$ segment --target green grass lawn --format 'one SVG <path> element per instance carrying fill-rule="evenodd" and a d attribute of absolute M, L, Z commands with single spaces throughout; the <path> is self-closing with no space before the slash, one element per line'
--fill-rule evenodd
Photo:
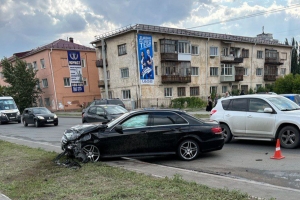
<path fill-rule="evenodd" d="M 158 199 L 169 200 L 179 199 L 177 200 L 194 199 L 230 200 L 239 199 L 250 199 L 247 194 L 244 194 L 237 191 L 230 191 L 223 189 L 211 189 L 206 186 L 184 181 L 178 174 L 172 178 L 158 178 L 129 171 L 119 168 L 109 166 L 101 162 L 82 164 L 82 168 L 74 169 L 56 165 L 53 160 L 58 154 L 54 152 L 48 152 L 41 149 L 36 149 L 14 144 L 0 140 L 0 158 L 1 162 L 0 169 L 0 192 L 12 199 L 40 200 L 69 199 L 101 199 L 105 200 L 126 199 L 130 200 L 139 199 L 151 200 Z"/>

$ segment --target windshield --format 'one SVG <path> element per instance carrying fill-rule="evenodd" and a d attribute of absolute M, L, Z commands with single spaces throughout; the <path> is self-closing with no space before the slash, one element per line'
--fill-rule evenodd
<path fill-rule="evenodd" d="M 0 99 L 0 110 L 7 110 L 14 109 L 18 109 L 13 99 Z"/>
<path fill-rule="evenodd" d="M 125 118 L 131 113 L 128 112 L 126 113 L 125 113 L 119 117 L 114 120 L 109 122 L 107 125 L 108 128 L 111 128 L 112 127 L 120 121 Z"/>
<path fill-rule="evenodd" d="M 106 111 L 110 114 L 123 114 L 128 112 L 126 109 L 120 106 L 109 106 L 105 107 Z"/>
<path fill-rule="evenodd" d="M 294 102 L 286 98 L 281 96 L 276 96 L 278 97 L 273 97 L 267 98 L 271 103 L 272 101 L 272 104 L 280 110 L 283 111 L 287 111 L 296 110 L 300 109 L 300 107 Z"/>
<path fill-rule="evenodd" d="M 46 108 L 33 108 L 33 113 L 36 114 L 51 114 L 51 112 Z"/>

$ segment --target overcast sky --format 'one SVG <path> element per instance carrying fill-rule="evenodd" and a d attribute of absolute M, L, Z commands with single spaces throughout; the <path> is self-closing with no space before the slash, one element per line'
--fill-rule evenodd
<path fill-rule="evenodd" d="M 14 53 L 25 51 L 50 43 L 58 39 L 66 39 L 73 36 L 75 43 L 91 47 L 90 42 L 94 40 L 94 36 L 126 26 L 138 23 L 181 28 L 187 28 L 198 27 L 191 29 L 202 31 L 254 37 L 258 34 L 262 33 L 262 27 L 264 27 L 264 32 L 273 34 L 274 39 L 284 42 L 286 37 L 289 41 L 294 37 L 296 41 L 300 42 L 300 0 L 250 0 L 248 1 L 236 0 L 124 0 L 0 0 L 0 58 L 9 57 Z M 223 20 L 236 19 L 242 18 L 238 20 L 224 22 Z M 254 17 L 244 17 L 249 15 L 257 15 Z M 214 25 L 204 26 L 203 25 L 215 23 Z"/>

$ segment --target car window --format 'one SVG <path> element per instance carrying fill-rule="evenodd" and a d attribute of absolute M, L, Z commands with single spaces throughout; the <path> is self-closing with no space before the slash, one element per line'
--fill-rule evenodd
<path fill-rule="evenodd" d="M 34 114 L 51 114 L 51 112 L 46 108 L 33 108 L 32 111 Z"/>
<path fill-rule="evenodd" d="M 127 110 L 120 106 L 106 106 L 105 108 L 108 113 L 111 114 L 122 114 L 128 112 Z"/>
<path fill-rule="evenodd" d="M 95 101 L 93 102 L 88 106 L 94 106 L 95 105 Z"/>
<path fill-rule="evenodd" d="M 232 99 L 228 107 L 228 110 L 237 111 L 246 111 L 247 109 L 247 99 L 243 99 L 245 98 L 241 99 Z"/>
<path fill-rule="evenodd" d="M 226 110 L 228 109 L 228 106 L 230 102 L 230 100 L 225 100 L 221 101 L 223 109 Z"/>
<path fill-rule="evenodd" d="M 97 107 L 91 107 L 88 111 L 89 114 L 96 114 L 97 110 Z"/>
<path fill-rule="evenodd" d="M 249 111 L 252 112 L 264 112 L 264 109 L 267 108 L 271 108 L 269 104 L 265 101 L 261 99 L 250 99 L 249 104 Z"/>
<path fill-rule="evenodd" d="M 137 128 L 146 127 L 148 123 L 149 115 L 150 114 L 142 114 L 140 115 L 136 115 L 128 119 L 122 123 L 121 124 L 123 128 Z"/>
<path fill-rule="evenodd" d="M 105 113 L 103 108 L 99 107 L 96 107 L 96 114 L 99 115 L 104 115 L 104 113 Z"/>
<path fill-rule="evenodd" d="M 155 113 L 151 116 L 153 116 L 153 124 L 154 126 L 163 125 L 180 124 L 187 124 L 187 121 L 183 119 L 183 118 L 178 115 L 174 113 L 168 112 L 162 112 L 160 113 Z"/>

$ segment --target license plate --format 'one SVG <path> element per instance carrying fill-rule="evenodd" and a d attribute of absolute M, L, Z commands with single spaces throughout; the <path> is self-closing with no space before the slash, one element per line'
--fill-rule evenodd
<path fill-rule="evenodd" d="M 16 117 L 10 117 L 11 119 Z"/>
<path fill-rule="evenodd" d="M 52 122 L 54 120 L 47 120 L 47 122 Z"/>

